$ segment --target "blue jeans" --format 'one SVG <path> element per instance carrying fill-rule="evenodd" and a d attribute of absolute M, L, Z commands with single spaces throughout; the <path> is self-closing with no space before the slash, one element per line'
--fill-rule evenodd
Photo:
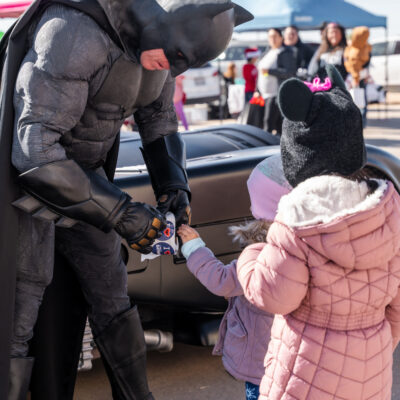
<path fill-rule="evenodd" d="M 259 386 L 251 383 L 250 382 L 246 382 L 245 384 L 246 392 L 246 400 L 258 400 L 259 394 Z"/>

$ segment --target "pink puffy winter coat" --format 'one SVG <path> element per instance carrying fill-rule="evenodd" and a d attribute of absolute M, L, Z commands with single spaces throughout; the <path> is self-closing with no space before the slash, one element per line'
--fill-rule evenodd
<path fill-rule="evenodd" d="M 264 364 L 266 369 L 260 388 L 260 400 L 390 400 L 392 377 L 392 351 L 400 337 L 400 257 L 400 199 L 391 182 L 378 181 L 379 187 L 369 196 L 366 182 L 358 183 L 340 177 L 324 176 L 311 178 L 297 186 L 291 193 L 281 199 L 276 220 L 269 230 L 267 243 L 248 246 L 238 260 L 238 278 L 243 287 L 246 298 L 259 308 L 277 314 L 272 327 L 271 338 Z"/>

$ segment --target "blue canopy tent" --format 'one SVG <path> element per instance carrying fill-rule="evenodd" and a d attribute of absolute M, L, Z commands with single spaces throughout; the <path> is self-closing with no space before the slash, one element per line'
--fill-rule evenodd
<path fill-rule="evenodd" d="M 236 32 L 251 31 L 264 31 L 271 27 L 282 28 L 291 25 L 295 25 L 302 30 L 313 30 L 321 28 L 324 22 L 337 22 L 345 28 L 352 28 L 358 26 L 366 26 L 371 28 L 378 27 L 385 28 L 385 35 L 387 41 L 387 17 L 375 15 L 361 8 L 342 0 L 233 0 L 238 4 L 244 7 L 253 13 L 255 17 L 253 20 L 236 28 Z M 386 84 L 388 84 L 388 57 L 386 48 Z"/>
<path fill-rule="evenodd" d="M 337 22 L 346 28 L 351 28 L 357 26 L 380 27 L 386 28 L 387 24 L 386 17 L 372 14 L 358 7 L 343 0 L 240 0 L 235 0 L 236 3 L 246 8 L 255 15 L 255 19 L 238 27 L 236 31 L 248 31 L 263 30 L 273 27 L 285 27 L 289 25 L 296 25 L 299 29 L 306 30 L 319 29 L 325 21 L 332 21 Z"/>

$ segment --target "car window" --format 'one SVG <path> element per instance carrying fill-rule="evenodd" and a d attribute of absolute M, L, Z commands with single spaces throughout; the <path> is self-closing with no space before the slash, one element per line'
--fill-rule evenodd
<path fill-rule="evenodd" d="M 400 54 L 400 41 L 396 41 L 395 50 L 394 49 L 394 54 Z"/>
<path fill-rule="evenodd" d="M 225 53 L 225 57 L 224 60 L 227 61 L 234 61 L 245 60 L 245 50 L 248 46 L 242 45 L 244 46 L 232 46 L 226 49 Z M 266 48 L 265 44 L 264 46 L 257 46 L 260 51 L 262 54 L 265 50 Z"/>
<path fill-rule="evenodd" d="M 229 47 L 226 51 L 226 55 L 225 60 L 229 61 L 238 60 L 244 60 L 245 58 L 245 56 L 244 52 L 246 47 L 242 46 L 235 46 L 233 47 Z"/>
<path fill-rule="evenodd" d="M 386 53 L 386 43 L 387 45 L 387 54 L 389 55 L 394 54 L 393 50 L 394 50 L 393 42 L 380 42 L 372 45 L 372 56 L 384 56 Z"/>

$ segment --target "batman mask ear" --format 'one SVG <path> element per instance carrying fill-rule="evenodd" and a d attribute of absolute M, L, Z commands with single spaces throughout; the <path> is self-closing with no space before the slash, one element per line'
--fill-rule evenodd
<path fill-rule="evenodd" d="M 205 3 L 199 6 L 204 16 L 211 18 L 211 19 L 220 14 L 224 12 L 233 8 L 234 4 L 229 0 L 222 2 L 211 2 Z"/>
<path fill-rule="evenodd" d="M 292 77 L 291 79 L 287 80 L 281 85 L 278 95 L 278 101 L 279 107 L 284 117 L 292 121 L 305 121 L 312 103 L 313 98 L 313 94 L 309 88 L 300 80 Z"/>
<path fill-rule="evenodd" d="M 249 21 L 253 20 L 254 18 L 253 14 L 252 14 L 248 11 L 242 7 L 236 4 L 234 4 L 234 10 L 235 26 L 237 26 Z"/>
<path fill-rule="evenodd" d="M 344 82 L 342 77 L 339 72 L 334 65 L 330 64 L 329 64 L 325 67 L 328 77 L 329 77 L 331 81 L 333 86 L 336 86 L 343 90 L 347 92 L 347 90 Z"/>

